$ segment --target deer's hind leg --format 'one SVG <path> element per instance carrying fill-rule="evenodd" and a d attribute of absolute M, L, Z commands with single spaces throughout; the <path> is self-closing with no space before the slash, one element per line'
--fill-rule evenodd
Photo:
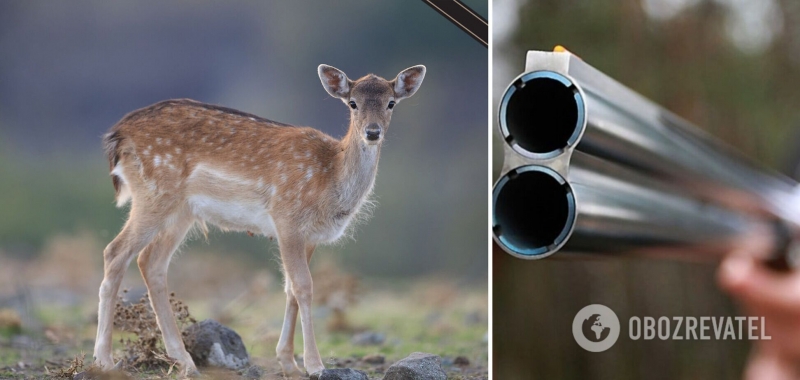
<path fill-rule="evenodd" d="M 137 261 L 148 291 L 151 304 L 156 316 L 157 323 L 162 334 L 168 356 L 178 361 L 185 374 L 197 373 L 196 367 L 191 357 L 186 350 L 183 342 L 181 332 L 178 328 L 173 310 L 170 303 L 167 285 L 167 272 L 169 262 L 173 254 L 183 241 L 187 233 L 195 221 L 187 212 L 172 219 L 172 223 L 164 228 L 155 239 L 144 250 L 139 256 Z"/>
<path fill-rule="evenodd" d="M 142 213 L 134 206 L 131 210 L 129 218 L 122 230 L 110 244 L 104 249 L 104 277 L 100 287 L 99 295 L 98 324 L 97 334 L 95 342 L 94 355 L 95 363 L 102 368 L 107 370 L 113 368 L 114 364 L 112 354 L 112 336 L 114 309 L 117 294 L 126 269 L 129 265 L 132 258 L 149 244 L 160 230 L 161 220 Z"/>

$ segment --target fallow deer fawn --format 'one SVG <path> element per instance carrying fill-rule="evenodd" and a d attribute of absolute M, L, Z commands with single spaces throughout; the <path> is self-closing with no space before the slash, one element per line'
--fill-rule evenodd
<path fill-rule="evenodd" d="M 316 245 L 338 240 L 372 191 L 381 147 L 395 104 L 416 93 L 427 71 L 421 65 L 405 69 L 391 82 L 371 74 L 354 81 L 332 66 L 319 65 L 318 74 L 326 91 L 350 107 L 350 128 L 340 141 L 314 129 L 282 124 L 231 109 L 187 100 L 164 101 L 128 114 L 103 137 L 119 207 L 131 201 L 129 217 L 122 230 L 104 251 L 104 275 L 99 294 L 98 329 L 94 352 L 95 363 L 107 370 L 114 366 L 111 343 L 115 300 L 125 269 L 136 254 L 168 355 L 178 361 L 185 374 L 196 373 L 195 364 L 185 348 L 168 300 L 167 269 L 171 256 L 194 225 L 205 229 L 208 222 L 225 230 L 250 231 L 277 238 L 286 279 L 285 290 L 287 297 L 284 323 L 276 350 L 278 359 L 285 375 L 301 374 L 294 358 L 293 338 L 298 311 L 301 319 L 305 368 L 310 375 L 324 369 L 315 341 L 311 315 L 312 285 L 309 263 Z"/>

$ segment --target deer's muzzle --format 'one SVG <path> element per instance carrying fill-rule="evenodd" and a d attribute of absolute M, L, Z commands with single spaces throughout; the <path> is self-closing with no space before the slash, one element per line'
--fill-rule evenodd
<path fill-rule="evenodd" d="M 367 126 L 365 130 L 365 136 L 367 140 L 371 142 L 375 142 L 379 140 L 380 138 L 381 132 L 381 128 L 378 124 L 374 123 L 372 123 Z"/>

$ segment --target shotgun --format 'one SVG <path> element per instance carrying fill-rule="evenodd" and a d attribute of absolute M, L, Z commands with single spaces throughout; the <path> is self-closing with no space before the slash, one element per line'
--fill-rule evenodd
<path fill-rule="evenodd" d="M 676 115 L 621 84 L 567 51 L 557 48 L 554 52 L 530 51 L 527 55 L 525 71 L 508 86 L 499 104 L 499 132 L 504 141 L 504 162 L 501 174 L 492 191 L 492 233 L 494 241 L 505 251 L 520 259 L 541 259 L 563 251 L 558 257 L 641 255 L 688 260 L 710 260 L 736 249 L 765 253 L 763 259 L 772 267 L 784 270 L 795 266 L 800 252 L 793 239 L 800 222 L 800 195 L 796 182 L 754 163 L 735 150 Z"/>

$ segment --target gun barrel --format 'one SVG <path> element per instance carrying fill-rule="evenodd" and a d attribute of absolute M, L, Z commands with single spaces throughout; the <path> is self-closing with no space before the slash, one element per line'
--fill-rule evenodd
<path fill-rule="evenodd" d="M 521 75 L 509 86 L 501 102 L 500 111 L 500 128 L 506 142 L 519 154 L 534 159 L 544 159 L 556 157 L 564 153 L 566 149 L 573 146 L 577 143 L 586 127 L 586 108 L 583 93 L 568 77 L 552 71 L 537 71 Z"/>
<path fill-rule="evenodd" d="M 572 159 L 569 182 L 555 170 L 545 166 L 529 165 L 514 168 L 501 177 L 494 189 L 492 196 L 494 210 L 493 231 L 496 241 L 514 256 L 529 259 L 541 259 L 561 250 L 572 253 L 613 254 L 621 253 L 671 257 L 699 260 L 717 257 L 732 250 L 761 244 L 768 249 L 778 244 L 773 238 L 770 224 L 764 220 L 717 206 L 683 194 L 669 185 L 622 167 L 576 151 Z M 758 238 L 765 241 L 753 241 L 754 236 Z"/>
<path fill-rule="evenodd" d="M 493 236 L 500 246 L 513 255 L 525 258 L 542 258 L 561 250 L 572 252 L 661 254 L 670 257 L 713 257 L 741 246 L 763 234 L 772 248 L 781 250 L 783 238 L 772 233 L 775 222 L 798 226 L 800 211 L 789 206 L 795 198 L 796 182 L 756 165 L 731 148 L 701 131 L 689 123 L 624 86 L 571 54 L 532 51 L 528 53 L 526 72 L 513 81 L 502 98 L 499 107 L 499 128 L 505 142 L 505 161 L 501 176 L 493 190 Z"/>

